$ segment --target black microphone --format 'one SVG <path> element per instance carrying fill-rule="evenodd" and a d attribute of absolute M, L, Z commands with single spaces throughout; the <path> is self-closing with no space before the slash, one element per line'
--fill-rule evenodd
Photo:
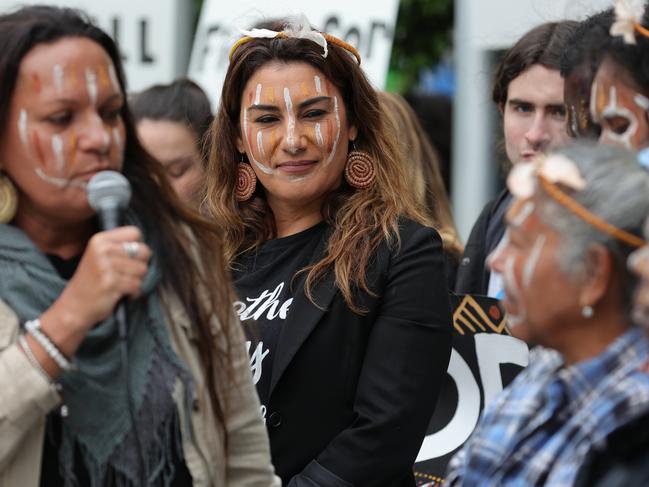
<path fill-rule="evenodd" d="M 92 177 L 88 183 L 86 190 L 89 204 L 98 213 L 102 230 L 110 230 L 120 226 L 121 213 L 129 204 L 131 197 L 131 189 L 129 181 L 121 173 L 114 171 L 107 170 L 99 172 Z"/>

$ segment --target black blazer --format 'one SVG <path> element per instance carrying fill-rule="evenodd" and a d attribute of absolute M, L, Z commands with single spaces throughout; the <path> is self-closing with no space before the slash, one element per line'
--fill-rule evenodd
<path fill-rule="evenodd" d="M 403 221 L 400 227 L 401 247 L 399 252 L 391 251 L 386 243 L 381 245 L 367 270 L 368 277 L 378 297 L 360 293 L 356 302 L 368 311 L 363 315 L 354 314 L 348 307 L 335 287 L 332 274 L 324 278 L 313 289 L 317 307 L 304 296 L 304 275 L 296 279 L 293 305 L 281 332 L 274 357 L 266 417 L 273 463 L 284 483 L 292 487 L 317 486 L 336 487 L 415 486 L 412 467 L 424 437 L 450 357 L 451 345 L 451 314 L 447 291 L 441 240 L 436 232 L 411 221 Z M 327 233 L 314 254 L 314 259 L 319 258 L 326 246 Z"/>
<path fill-rule="evenodd" d="M 472 229 L 459 264 L 455 284 L 455 293 L 460 294 L 473 294 L 486 295 L 488 291 L 490 273 L 486 263 L 487 256 L 496 248 L 505 233 L 505 215 L 513 196 L 505 188 L 497 198 L 486 204 Z"/>

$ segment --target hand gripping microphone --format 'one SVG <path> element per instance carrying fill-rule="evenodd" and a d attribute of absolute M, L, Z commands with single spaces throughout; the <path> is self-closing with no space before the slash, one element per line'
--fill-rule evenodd
<path fill-rule="evenodd" d="M 124 175 L 118 172 L 107 170 L 99 172 L 92 177 L 88 183 L 86 190 L 89 204 L 97 213 L 103 230 L 111 230 L 120 226 L 121 214 L 122 210 L 127 207 L 131 197 L 131 189 L 130 184 Z M 120 338 L 125 341 L 127 329 L 126 322 L 126 308 L 122 299 L 117 305 L 115 312 L 118 323 L 118 327 Z"/>
<path fill-rule="evenodd" d="M 89 205 L 97 212 L 102 230 L 111 230 L 120 226 L 122 212 L 129 204 L 132 192 L 129 181 L 119 172 L 107 170 L 96 173 L 89 181 L 86 189 Z M 118 302 L 114 313 L 118 324 L 118 330 L 121 346 L 122 366 L 128 400 L 129 415 L 132 423 L 139 463 L 138 467 L 141 486 L 147 485 L 147 477 L 146 466 L 132 398 L 131 384 L 128 372 L 127 314 L 124 299 Z"/>
<path fill-rule="evenodd" d="M 90 179 L 86 188 L 89 205 L 98 213 L 102 230 L 110 230 L 120 226 L 121 211 L 128 206 L 131 198 L 131 189 L 130 184 L 126 178 L 121 173 L 114 171 L 107 170 L 99 172 Z"/>

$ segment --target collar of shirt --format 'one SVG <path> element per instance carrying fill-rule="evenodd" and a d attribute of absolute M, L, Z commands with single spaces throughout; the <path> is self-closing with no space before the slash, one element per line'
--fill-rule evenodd
<path fill-rule="evenodd" d="M 578 408 L 591 399 L 594 391 L 601 388 L 603 379 L 627 374 L 632 370 L 639 367 L 640 362 L 649 355 L 649 343 L 643 336 L 644 331 L 634 326 L 629 330 L 621 335 L 603 352 L 595 357 L 578 363 L 568 367 L 561 366 L 557 371 L 557 378 L 562 384 L 565 389 L 571 409 Z"/>

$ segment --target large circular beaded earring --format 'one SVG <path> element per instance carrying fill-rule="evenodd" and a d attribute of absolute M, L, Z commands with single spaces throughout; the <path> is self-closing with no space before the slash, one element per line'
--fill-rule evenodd
<path fill-rule="evenodd" d="M 250 165 L 244 162 L 240 162 L 238 166 L 237 187 L 236 185 L 235 196 L 237 201 L 242 202 L 249 200 L 255 192 L 257 181 L 256 174 Z"/>
<path fill-rule="evenodd" d="M 367 152 L 358 150 L 353 146 L 352 151 L 349 152 L 346 163 L 344 173 L 346 181 L 353 187 L 359 189 L 364 189 L 370 186 L 373 182 L 375 178 L 375 167 L 373 161 Z"/>

